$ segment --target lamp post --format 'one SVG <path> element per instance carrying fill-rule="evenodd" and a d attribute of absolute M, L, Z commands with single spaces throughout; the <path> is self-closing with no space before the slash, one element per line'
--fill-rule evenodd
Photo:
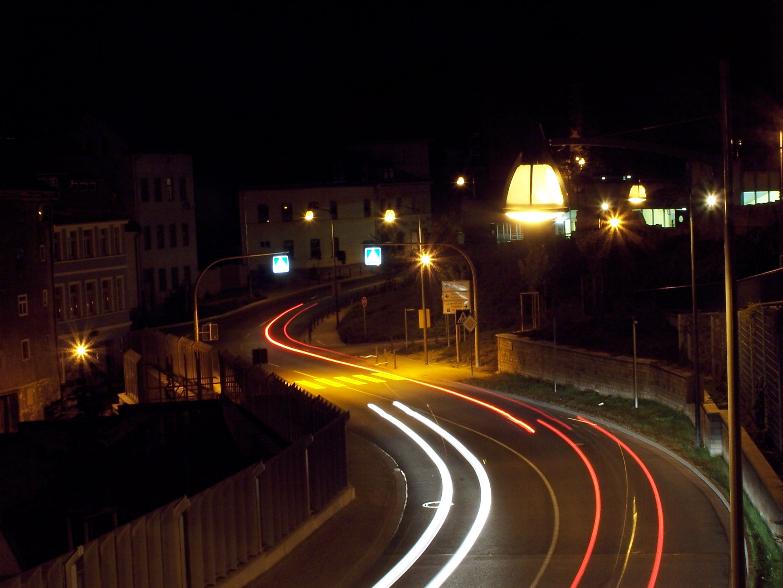
<path fill-rule="evenodd" d="M 234 256 L 220 258 L 212 262 L 200 272 L 195 282 L 193 290 L 193 311 L 194 333 L 194 341 L 198 342 L 200 340 L 199 333 L 198 300 L 198 289 L 201 281 L 206 272 L 216 265 L 226 261 L 280 255 L 287 255 L 288 251 L 268 253 L 262 253 Z"/>
<path fill-rule="evenodd" d="M 417 213 L 418 232 L 419 262 L 421 289 L 421 301 L 422 317 L 423 339 L 424 364 L 428 366 L 428 343 L 427 320 L 427 312 L 425 295 L 424 274 L 424 267 L 431 265 L 431 257 L 423 252 L 423 247 L 421 221 L 421 216 Z M 391 224 L 395 222 L 397 217 L 395 210 L 389 209 L 384 212 L 384 223 Z"/>
<path fill-rule="evenodd" d="M 333 219 L 329 218 L 330 228 L 330 233 L 332 256 L 332 280 L 336 321 L 336 325 L 338 328 L 340 323 L 339 312 L 339 303 L 336 276 L 336 248 L 334 232 L 334 226 Z M 304 217 L 305 222 L 311 222 L 317 219 L 313 210 L 306 210 Z"/>

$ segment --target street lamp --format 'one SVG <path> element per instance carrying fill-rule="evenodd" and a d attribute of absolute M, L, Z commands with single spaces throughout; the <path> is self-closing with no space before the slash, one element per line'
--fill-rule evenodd
<path fill-rule="evenodd" d="M 261 257 L 283 255 L 288 255 L 288 251 L 268 253 L 260 253 L 243 255 L 220 258 L 212 262 L 200 272 L 195 282 L 193 290 L 193 311 L 194 333 L 194 341 L 198 343 L 200 339 L 199 332 L 198 301 L 198 289 L 203 276 L 213 267 L 218 264 L 227 261 Z"/>
<path fill-rule="evenodd" d="M 464 188 L 468 182 L 468 181 L 465 177 L 460 175 L 456 178 L 455 183 L 458 188 Z M 476 196 L 476 183 L 475 176 L 471 176 L 469 181 L 470 181 L 472 192 L 473 199 L 475 200 Z"/>
<path fill-rule="evenodd" d="M 334 302 L 335 306 L 336 326 L 339 328 L 340 321 L 339 316 L 339 303 L 336 276 L 336 251 L 333 219 L 329 218 L 330 228 L 333 272 L 332 275 Z M 304 217 L 305 222 L 311 222 L 315 220 L 316 216 L 314 210 L 306 210 Z"/>
<path fill-rule="evenodd" d="M 431 265 L 431 257 L 429 253 L 424 252 L 423 247 L 421 223 L 421 216 L 417 213 L 419 254 L 419 261 L 421 289 L 421 299 L 423 334 L 424 364 L 428 366 L 428 349 L 427 326 L 427 314 L 425 294 L 424 275 L 424 267 Z M 384 223 L 391 224 L 395 222 L 397 217 L 396 212 L 392 209 L 387 209 L 384 213 Z"/>

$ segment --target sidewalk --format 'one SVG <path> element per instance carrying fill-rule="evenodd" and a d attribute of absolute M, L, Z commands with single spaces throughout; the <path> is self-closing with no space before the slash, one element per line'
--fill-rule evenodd
<path fill-rule="evenodd" d="M 357 584 L 381 555 L 396 531 L 404 506 L 405 492 L 404 481 L 392 458 L 373 443 L 350 430 L 347 438 L 349 479 L 355 490 L 356 498 L 297 547 L 269 571 L 247 585 L 252 588 L 276 588 L 282 586 L 311 587 L 351 587 Z"/>

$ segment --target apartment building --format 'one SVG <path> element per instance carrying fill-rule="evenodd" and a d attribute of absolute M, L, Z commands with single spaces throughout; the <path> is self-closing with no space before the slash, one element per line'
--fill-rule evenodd
<path fill-rule="evenodd" d="M 55 217 L 52 235 L 53 267 L 53 313 L 56 323 L 58 347 L 58 358 L 61 382 L 66 382 L 76 377 L 80 366 L 73 359 L 73 348 L 79 344 L 85 344 L 89 352 L 88 360 L 92 366 L 107 376 L 111 382 L 122 378 L 122 355 L 126 348 L 128 335 L 131 327 L 131 312 L 137 305 L 136 272 L 134 234 L 127 231 L 128 219 L 120 216 L 79 214 L 69 213 Z"/>
<path fill-rule="evenodd" d="M 19 421 L 44 419 L 46 407 L 60 398 L 52 314 L 52 264 L 50 249 L 51 205 L 56 193 L 30 184 L 12 187 L 0 186 L 0 202 L 4 211 L 0 218 L 0 323 L 2 330 L 0 341 L 0 432 L 14 431 Z"/>
<path fill-rule="evenodd" d="M 188 289 L 198 273 L 195 212 L 194 205 L 194 182 L 191 156 L 183 154 L 147 154 L 134 154 L 131 159 L 133 198 L 130 207 L 131 218 L 139 225 L 141 231 L 137 252 L 140 283 L 140 305 L 149 310 L 158 307 L 172 294 L 183 288 Z"/>

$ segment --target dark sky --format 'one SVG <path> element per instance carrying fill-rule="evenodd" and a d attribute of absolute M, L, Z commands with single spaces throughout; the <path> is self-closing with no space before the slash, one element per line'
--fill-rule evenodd
<path fill-rule="evenodd" d="M 605 9 L 586 1 L 577 6 L 549 0 L 463 8 L 454 3 L 428 7 L 424 3 L 368 2 L 354 4 L 283 2 L 214 3 L 198 9 L 189 4 L 127 2 L 124 9 L 105 9 L 84 2 L 3 17 L 3 107 L 0 122 L 12 126 L 20 120 L 88 111 L 106 119 L 141 146 L 189 150 L 209 161 L 241 154 L 362 139 L 413 137 L 465 137 L 483 125 L 501 126 L 520 117 L 542 123 L 548 136 L 563 136 L 577 119 L 589 135 L 709 114 L 717 102 L 717 56 L 728 49 L 740 56 L 738 78 L 772 93 L 771 78 L 780 71 L 780 14 L 772 0 L 734 4 L 690 2 L 607 3 Z"/>

